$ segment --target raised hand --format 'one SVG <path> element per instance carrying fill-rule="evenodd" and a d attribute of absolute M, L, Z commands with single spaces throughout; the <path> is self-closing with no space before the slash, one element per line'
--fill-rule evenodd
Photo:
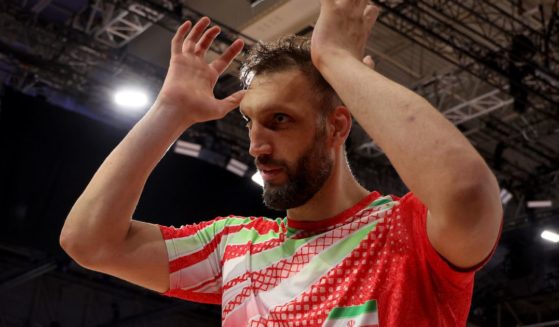
<path fill-rule="evenodd" d="M 321 9 L 319 17 L 314 29 L 311 41 L 311 54 L 314 65 L 319 68 L 329 60 L 334 59 L 339 56 L 351 56 L 362 61 L 369 67 L 375 66 L 370 58 L 363 58 L 364 49 L 370 32 L 376 21 L 380 9 L 374 5 L 368 0 L 321 0 Z"/>
<path fill-rule="evenodd" d="M 219 77 L 227 68 L 236 56 L 241 52 L 244 45 L 242 40 L 238 39 L 232 43 L 223 54 L 212 62 L 208 64 L 205 59 L 206 52 L 220 32 L 220 28 L 216 26 L 208 28 L 211 20 L 204 16 L 193 27 L 191 22 L 187 21 L 180 26 L 172 40 L 170 66 L 162 88 L 158 97 L 157 102 L 168 110 L 172 110 L 185 125 L 222 118 L 229 112 L 238 106 L 244 95 L 244 91 L 237 92 L 222 100 L 216 99 L 213 94 L 213 90 Z"/>

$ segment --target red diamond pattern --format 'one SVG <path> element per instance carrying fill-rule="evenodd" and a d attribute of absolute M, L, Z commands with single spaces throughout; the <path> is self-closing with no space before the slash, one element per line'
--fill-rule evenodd
<path fill-rule="evenodd" d="M 376 227 L 349 256 L 332 269 L 308 290 L 292 301 L 272 309 L 268 316 L 259 318 L 251 322 L 250 326 L 312 326 L 321 325 L 333 307 L 361 304 L 374 297 L 373 291 L 378 289 L 377 281 L 386 279 L 387 267 L 392 266 L 395 261 L 393 255 L 406 251 L 400 247 L 406 242 L 397 238 L 392 231 L 403 228 L 399 221 L 399 208 L 386 211 L 385 221 L 380 221 Z M 226 284 L 227 289 L 250 278 L 252 285 L 246 287 L 223 307 L 222 317 L 225 317 L 252 294 L 256 295 L 260 292 L 270 290 L 278 285 L 285 279 L 299 272 L 313 257 L 338 240 L 376 219 L 375 210 L 364 210 L 353 219 L 350 223 L 338 224 L 336 229 L 328 228 L 323 235 L 299 248 L 293 256 L 279 261 L 273 265 L 259 271 L 248 272 Z"/>

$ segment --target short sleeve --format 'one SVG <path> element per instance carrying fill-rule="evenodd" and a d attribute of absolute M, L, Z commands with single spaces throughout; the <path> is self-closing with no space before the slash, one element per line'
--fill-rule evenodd
<path fill-rule="evenodd" d="M 191 225 L 186 225 L 179 228 L 162 226 L 159 227 L 166 245 L 169 263 L 170 289 L 164 295 L 202 303 L 221 304 L 221 243 L 223 236 L 223 232 L 227 224 L 228 218 L 218 217 L 213 220 Z"/>
<path fill-rule="evenodd" d="M 479 265 L 466 269 L 461 269 L 454 266 L 438 253 L 429 240 L 427 234 L 427 229 L 426 225 L 428 208 L 412 193 L 407 193 L 401 200 L 402 209 L 407 213 L 410 222 L 412 237 L 414 241 L 416 252 L 420 260 L 425 260 L 432 273 L 437 277 L 437 280 L 445 282 L 447 281 L 460 288 L 471 287 L 473 282 L 475 272 L 483 266 L 483 264 L 489 260 L 490 256 Z"/>

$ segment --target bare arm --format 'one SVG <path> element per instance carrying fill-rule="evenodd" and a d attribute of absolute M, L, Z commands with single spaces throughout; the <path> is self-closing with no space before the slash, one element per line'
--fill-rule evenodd
<path fill-rule="evenodd" d="M 132 220 L 132 216 L 148 177 L 172 143 L 189 127 L 195 123 L 220 118 L 236 107 L 243 97 L 243 92 L 238 92 L 223 100 L 214 99 L 213 90 L 217 79 L 243 47 L 242 41 L 236 41 L 222 56 L 208 65 L 204 59 L 207 50 L 219 32 L 219 28 L 213 27 L 206 30 L 210 22 L 208 18 L 203 18 L 191 29 L 191 22 L 186 22 L 178 30 L 172 41 L 172 51 L 169 71 L 159 96 L 152 107 L 105 160 L 73 207 L 67 218 L 60 236 L 60 242 L 65 251 L 79 263 L 88 268 L 110 274 L 153 290 L 163 292 L 169 288 L 169 282 L 167 252 L 159 228 L 155 225 Z"/>
<path fill-rule="evenodd" d="M 368 35 L 376 20 L 378 9 L 366 0 L 322 0 L 321 13 L 312 38 L 312 52 L 313 62 L 325 78 L 338 93 L 351 112 L 367 132 L 384 151 L 406 184 L 428 207 L 430 213 L 427 220 L 427 231 L 429 239 L 437 251 L 454 264 L 461 267 L 469 267 L 478 263 L 489 254 L 498 236 L 502 213 L 496 179 L 481 157 L 461 133 L 423 98 L 402 86 L 386 78 L 364 65 L 361 58 Z M 367 58 L 364 63 L 372 63 Z"/>

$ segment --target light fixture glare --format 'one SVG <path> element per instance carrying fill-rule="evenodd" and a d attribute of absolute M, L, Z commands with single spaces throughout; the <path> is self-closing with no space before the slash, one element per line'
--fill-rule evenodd
<path fill-rule="evenodd" d="M 559 241 L 559 234 L 556 233 L 551 231 L 545 230 L 541 233 L 541 237 L 544 239 L 554 243 L 558 243 Z"/>
<path fill-rule="evenodd" d="M 145 91 L 137 89 L 121 89 L 116 91 L 114 95 L 114 102 L 118 105 L 124 108 L 128 108 L 133 109 L 143 108 L 147 105 L 148 101 L 148 97 Z"/>
<path fill-rule="evenodd" d="M 552 201 L 550 200 L 535 200 L 533 201 L 527 201 L 526 205 L 527 205 L 528 208 L 547 208 L 552 206 Z"/>
<path fill-rule="evenodd" d="M 258 171 L 252 176 L 252 181 L 253 181 L 257 184 L 263 187 L 264 185 L 264 183 L 262 177 Z"/>
<path fill-rule="evenodd" d="M 239 176 L 243 177 L 246 171 L 247 171 L 248 167 L 247 165 L 235 159 L 231 158 L 229 162 L 226 167 L 227 170 Z"/>
<path fill-rule="evenodd" d="M 199 157 L 202 147 L 201 145 L 181 140 L 177 140 L 175 144 L 174 151 L 176 153 L 188 156 L 195 157 Z"/>
<path fill-rule="evenodd" d="M 505 188 L 502 188 L 500 192 L 500 196 L 502 204 L 505 205 L 513 198 L 513 196 L 511 192 Z"/>

